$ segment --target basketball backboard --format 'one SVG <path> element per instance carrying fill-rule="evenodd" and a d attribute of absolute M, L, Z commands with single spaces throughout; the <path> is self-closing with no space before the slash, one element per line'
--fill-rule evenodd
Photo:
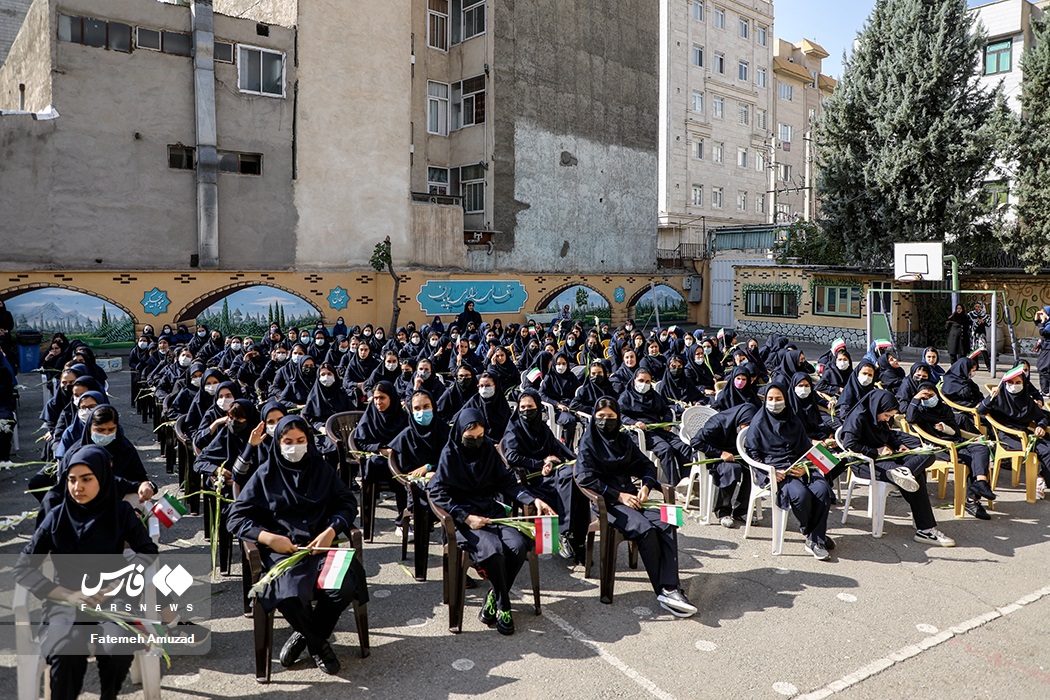
<path fill-rule="evenodd" d="M 894 278 L 900 281 L 944 281 L 944 271 L 943 242 L 918 242 L 914 243 L 894 243 Z"/>

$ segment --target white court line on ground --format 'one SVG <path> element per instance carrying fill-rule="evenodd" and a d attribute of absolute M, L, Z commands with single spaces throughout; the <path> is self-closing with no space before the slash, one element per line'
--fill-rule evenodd
<path fill-rule="evenodd" d="M 888 654 L 821 688 L 803 695 L 796 696 L 794 700 L 821 700 L 864 681 L 899 663 L 916 656 L 957 636 L 978 628 L 994 620 L 1013 613 L 1032 603 L 1050 595 L 1050 585 L 1021 598 L 1011 604 L 997 608 L 946 629 L 937 634 L 927 637 L 915 644 L 904 647 Z"/>
<path fill-rule="evenodd" d="M 558 615 L 548 610 L 543 610 L 543 617 L 552 621 L 563 631 L 577 641 L 594 650 L 600 658 L 618 670 L 654 696 L 663 700 L 675 700 L 674 696 L 662 690 L 652 681 L 627 664 L 618 657 L 608 651 L 599 643 L 589 638 L 586 634 L 569 623 Z"/>

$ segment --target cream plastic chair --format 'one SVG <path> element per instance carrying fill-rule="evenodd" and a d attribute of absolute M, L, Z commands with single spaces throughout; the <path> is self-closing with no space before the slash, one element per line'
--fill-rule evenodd
<path fill-rule="evenodd" d="M 846 523 L 854 488 L 858 486 L 869 486 L 869 495 L 867 512 L 872 521 L 872 537 L 881 539 L 883 532 L 886 500 L 889 490 L 889 484 L 876 479 L 875 465 L 874 460 L 862 454 L 850 451 L 846 448 L 841 439 L 842 427 L 836 431 L 835 439 L 842 453 L 841 457 L 859 460 L 868 463 L 870 478 L 866 479 L 858 476 L 850 468 L 848 485 L 843 507 L 842 524 Z"/>
<path fill-rule="evenodd" d="M 1020 482 L 1021 468 L 1021 461 L 1025 460 L 1026 499 L 1028 503 L 1036 503 L 1036 482 L 1038 475 L 1038 458 L 1034 451 L 1028 453 L 1029 443 L 1031 438 L 1026 431 L 1008 428 L 996 421 L 990 415 L 984 417 L 995 431 L 996 446 L 992 463 L 992 472 L 990 476 L 990 485 L 994 490 L 998 482 L 1002 462 L 1009 460 L 1011 464 L 1012 487 L 1017 488 Z M 1020 440 L 1020 448 L 1016 450 L 1006 448 L 999 440 L 1000 433 L 1010 435 Z"/>
<path fill-rule="evenodd" d="M 747 516 L 744 532 L 745 539 L 749 536 L 751 527 L 752 519 L 756 506 L 765 498 L 769 497 L 771 505 L 773 526 L 772 541 L 772 555 L 781 555 L 788 517 L 788 511 L 779 507 L 777 503 L 778 484 L 774 467 L 757 461 L 748 455 L 745 448 L 745 439 L 749 428 L 744 428 L 737 434 L 737 452 L 749 467 L 748 472 L 751 482 L 751 490 Z M 764 472 L 768 477 L 768 483 L 764 486 L 759 485 L 756 472 Z"/>

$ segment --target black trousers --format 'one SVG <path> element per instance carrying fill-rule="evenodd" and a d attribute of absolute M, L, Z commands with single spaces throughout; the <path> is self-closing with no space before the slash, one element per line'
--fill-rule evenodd
<path fill-rule="evenodd" d="M 476 530 L 468 528 L 464 525 L 457 528 L 457 539 L 470 554 L 479 573 L 490 582 L 498 610 L 511 610 L 510 590 L 527 557 L 531 542 L 519 531 L 511 527 L 500 525 L 489 525 Z"/>
<path fill-rule="evenodd" d="M 680 588 L 677 547 L 676 528 L 669 524 L 661 522 L 659 512 L 655 510 L 639 511 L 619 503 L 608 504 L 608 518 L 611 525 L 623 534 L 626 539 L 636 542 L 641 557 L 654 592 L 658 594 L 665 588 L 676 590 Z"/>
<path fill-rule="evenodd" d="M 1033 451 L 1037 456 L 1039 464 L 1039 475 L 1043 477 L 1046 481 L 1050 482 L 1050 443 L 1045 440 L 1036 440 Z M 1013 450 L 1021 450 L 1021 441 L 1014 436 L 1003 433 L 999 435 L 999 441 L 1006 449 Z"/>
<path fill-rule="evenodd" d="M 745 477 L 724 488 L 718 487 L 715 502 L 715 515 L 719 518 L 730 516 L 739 519 L 746 518 L 750 498 L 751 488 L 750 478 Z"/>
<path fill-rule="evenodd" d="M 691 460 L 691 448 L 683 443 L 676 432 L 665 430 L 646 430 L 645 435 L 646 447 L 655 453 L 660 460 L 663 479 L 673 485 L 677 485 L 687 474 L 683 475 L 683 465 Z"/>
<path fill-rule="evenodd" d="M 816 478 L 808 483 L 797 477 L 787 477 L 778 484 L 782 502 L 786 502 L 802 526 L 802 532 L 807 538 L 821 545 L 825 545 L 828 515 L 833 497 L 830 484 L 826 479 Z"/>
<path fill-rule="evenodd" d="M 291 627 L 305 638 L 310 655 L 317 654 L 333 632 L 341 615 L 352 603 L 355 598 L 353 591 L 344 589 L 338 590 L 320 589 L 316 591 L 315 598 L 312 606 L 306 606 L 300 598 L 289 598 L 279 602 L 276 607 L 284 616 Z M 353 577 L 347 576 L 348 581 Z"/>
<path fill-rule="evenodd" d="M 88 647 L 91 634 L 106 632 L 97 624 L 77 624 L 69 627 L 47 656 L 50 677 L 51 697 L 55 700 L 75 700 L 81 693 L 88 663 L 88 655 L 71 653 Z M 99 674 L 102 700 L 110 700 L 117 697 L 128 674 L 133 658 L 129 655 L 108 655 L 96 652 L 96 660 Z"/>
<path fill-rule="evenodd" d="M 364 464 L 363 480 L 364 484 L 377 485 L 382 484 L 384 488 L 388 489 L 394 493 L 397 513 L 394 525 L 400 526 L 403 514 L 408 504 L 408 493 L 403 483 L 393 478 L 389 469 L 388 460 L 384 457 L 369 457 Z"/>

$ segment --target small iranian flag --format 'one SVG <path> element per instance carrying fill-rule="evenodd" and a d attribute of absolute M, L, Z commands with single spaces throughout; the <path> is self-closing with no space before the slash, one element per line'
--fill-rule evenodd
<path fill-rule="evenodd" d="M 717 339 L 722 340 L 725 336 L 725 332 L 724 328 L 720 328 L 717 334 Z"/>
<path fill-rule="evenodd" d="M 877 339 L 875 342 L 876 348 L 880 350 L 893 347 L 893 343 L 887 339 Z"/>
<path fill-rule="evenodd" d="M 536 554 L 552 554 L 557 553 L 559 546 L 559 521 L 557 516 L 536 517 L 534 521 L 535 527 L 535 550 Z"/>
<path fill-rule="evenodd" d="M 534 367 L 526 373 L 526 378 L 530 383 L 536 381 L 543 377 L 541 372 L 538 368 Z"/>
<path fill-rule="evenodd" d="M 976 360 L 981 354 L 983 350 L 979 348 L 971 352 L 967 357 L 970 359 Z"/>
<path fill-rule="evenodd" d="M 663 504 L 659 506 L 661 522 L 669 523 L 676 527 L 683 527 L 683 511 L 681 506 L 667 504 Z"/>
<path fill-rule="evenodd" d="M 846 341 L 842 338 L 836 338 L 831 345 L 831 350 L 833 354 L 837 354 L 841 350 L 846 349 Z"/>
<path fill-rule="evenodd" d="M 340 589 L 348 573 L 355 551 L 351 549 L 338 549 L 328 551 L 322 568 L 317 581 L 317 589 L 336 590 Z"/>
<path fill-rule="evenodd" d="M 1003 376 L 1001 381 L 1004 383 L 1015 378 L 1019 377 L 1024 375 L 1024 365 L 1018 365 L 1010 370 L 1005 374 Z"/>
<path fill-rule="evenodd" d="M 153 515 L 168 529 L 183 516 L 188 512 L 185 506 L 176 498 L 169 494 L 164 494 L 162 498 L 153 506 L 152 511 Z"/>
<path fill-rule="evenodd" d="M 822 474 L 826 474 L 832 469 L 839 464 L 841 460 L 837 457 L 823 444 L 817 444 L 812 447 L 810 451 L 806 453 L 801 461 L 807 460 L 813 464 Z"/>

